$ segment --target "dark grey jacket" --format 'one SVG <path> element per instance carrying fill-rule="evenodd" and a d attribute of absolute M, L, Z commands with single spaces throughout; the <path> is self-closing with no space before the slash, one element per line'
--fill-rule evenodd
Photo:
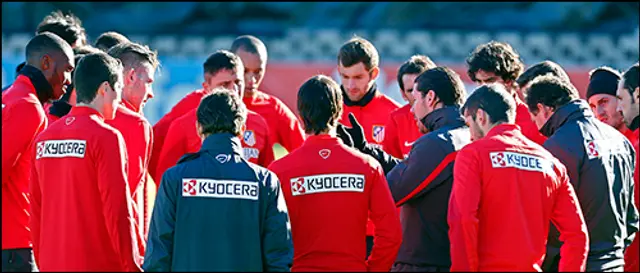
<path fill-rule="evenodd" d="M 175 166 L 167 170 L 163 175 L 152 216 L 143 270 L 148 271 L 289 271 L 292 263 L 293 253 L 287 210 L 278 179 L 274 173 L 262 167 L 248 162 L 242 158 L 242 151 L 239 139 L 229 134 L 214 134 L 205 139 L 198 153 L 185 155 Z"/>
<path fill-rule="evenodd" d="M 436 110 L 425 117 L 423 123 L 430 132 L 420 137 L 414 144 L 406 160 L 402 161 L 392 157 L 380 150 L 367 145 L 364 152 L 372 156 L 378 160 L 387 174 L 387 178 L 392 195 L 396 204 L 402 206 L 400 215 L 403 231 L 403 241 L 397 257 L 396 262 L 422 267 L 438 267 L 447 269 L 451 266 L 447 218 L 448 202 L 453 182 L 453 162 L 446 159 L 455 159 L 455 153 L 471 141 L 469 130 L 459 112 L 459 108 L 450 106 Z M 427 185 L 421 190 L 415 190 L 422 185 Z"/>
<path fill-rule="evenodd" d="M 541 129 L 541 133 L 549 137 L 543 146 L 547 149 L 565 165 L 581 206 L 589 234 L 590 248 L 587 261 L 587 271 L 600 271 L 617 267 L 623 265 L 624 250 L 631 242 L 638 229 L 638 212 L 634 204 L 634 184 L 633 177 L 635 165 L 635 152 L 627 138 L 614 128 L 596 119 L 587 103 L 583 100 L 575 100 L 558 109 Z M 545 264 L 556 257 L 561 243 L 558 239 L 559 234 L 556 228 L 551 224 Z"/>

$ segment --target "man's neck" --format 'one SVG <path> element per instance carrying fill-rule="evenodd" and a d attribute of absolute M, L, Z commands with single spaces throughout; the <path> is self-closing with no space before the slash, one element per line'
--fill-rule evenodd
<path fill-rule="evenodd" d="M 103 116 L 104 116 L 104 114 L 101 108 L 102 107 L 98 107 L 94 104 L 92 103 L 86 104 L 88 103 L 82 103 L 78 102 L 77 104 L 76 102 L 76 107 L 87 107 L 91 108 L 95 110 Z"/>
<path fill-rule="evenodd" d="M 327 135 L 331 137 L 335 137 L 337 136 L 337 132 L 336 127 L 333 127 L 321 132 L 316 134 L 314 133 L 308 133 L 306 134 L 307 138 L 311 136 L 318 136 Z"/>

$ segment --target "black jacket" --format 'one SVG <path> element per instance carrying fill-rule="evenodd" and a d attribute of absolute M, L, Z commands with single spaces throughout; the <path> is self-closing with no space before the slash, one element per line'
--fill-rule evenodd
<path fill-rule="evenodd" d="M 452 187 L 453 179 L 453 162 L 454 154 L 470 142 L 470 134 L 457 107 L 448 106 L 434 111 L 426 116 L 422 121 L 430 132 L 420 137 L 413 145 L 407 159 L 403 161 L 392 157 L 381 150 L 367 145 L 363 151 L 377 159 L 383 165 L 392 195 L 397 205 L 402 206 L 400 215 L 403 231 L 403 241 L 397 257 L 396 262 L 422 267 L 435 266 L 449 269 L 451 265 L 447 222 L 448 202 Z M 415 190 L 422 185 L 427 185 L 423 190 Z"/>
<path fill-rule="evenodd" d="M 292 263 L 293 251 L 287 210 L 278 179 L 271 171 L 243 159 L 240 140 L 229 133 L 209 135 L 204 141 L 201 149 L 198 153 L 185 155 L 175 166 L 167 170 L 163 175 L 152 216 L 143 270 L 148 271 L 289 271 Z"/>
<path fill-rule="evenodd" d="M 614 128 L 596 119 L 587 103 L 583 100 L 575 100 L 557 109 L 540 131 L 549 138 L 543 145 L 565 165 L 581 206 L 589 234 L 590 248 L 587 261 L 587 271 L 600 271 L 623 265 L 624 250 L 631 242 L 638 229 L 638 213 L 633 200 L 634 184 L 633 177 L 635 165 L 635 152 L 627 138 Z M 546 260 L 555 259 L 561 245 L 556 228 L 551 224 Z"/>

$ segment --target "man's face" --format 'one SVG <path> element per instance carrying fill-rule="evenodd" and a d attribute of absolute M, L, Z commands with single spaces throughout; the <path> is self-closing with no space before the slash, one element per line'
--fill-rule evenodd
<path fill-rule="evenodd" d="M 623 118 L 627 126 L 630 126 L 632 122 L 636 117 L 640 115 L 640 91 L 637 87 L 633 92 L 633 94 L 630 94 L 629 90 L 624 87 L 624 78 L 618 84 L 617 92 L 618 104 L 617 110 L 622 112 Z"/>
<path fill-rule="evenodd" d="M 408 101 L 409 105 L 413 105 L 413 104 L 415 100 L 412 94 L 414 83 L 419 74 L 404 74 L 402 77 L 402 82 L 405 90 L 401 90 L 402 96 L 406 101 Z"/>
<path fill-rule="evenodd" d="M 52 100 L 59 100 L 67 91 L 67 87 L 71 82 L 71 74 L 75 66 L 75 61 L 74 56 L 71 51 L 67 52 L 56 52 L 50 55 L 46 55 L 42 58 L 41 65 L 41 69 L 46 79 L 47 79 L 53 90 L 53 96 Z"/>
<path fill-rule="evenodd" d="M 432 100 L 433 92 L 430 92 L 424 96 L 423 96 L 421 92 L 417 90 L 417 85 L 415 84 L 413 85 L 412 96 L 414 99 L 414 103 L 412 104 L 411 111 L 414 115 L 415 120 L 418 127 L 421 133 L 424 134 L 428 133 L 427 128 L 423 125 L 421 120 L 428 114 L 434 110 L 429 105 L 430 101 Z"/>
<path fill-rule="evenodd" d="M 244 95 L 252 95 L 256 91 L 257 91 L 264 77 L 266 69 L 266 64 L 267 62 L 266 57 L 261 56 L 258 54 L 249 53 L 241 48 L 236 51 L 236 53 L 241 59 L 245 69 L 244 74 L 245 84 Z"/>
<path fill-rule="evenodd" d="M 535 114 L 530 110 L 530 115 L 532 120 L 536 125 L 539 131 L 542 127 L 543 127 L 552 115 L 553 111 L 551 107 L 545 106 L 539 103 L 537 105 L 537 113 Z"/>
<path fill-rule="evenodd" d="M 236 92 L 242 99 L 244 91 L 244 74 L 242 69 L 231 70 L 225 69 L 219 71 L 214 75 L 207 73 L 205 75 L 205 89 L 210 92 L 217 87 L 223 87 Z"/>
<path fill-rule="evenodd" d="M 338 71 L 340 75 L 341 79 L 341 83 L 345 90 L 349 100 L 356 102 L 361 100 L 373 84 L 378 72 L 378 68 L 373 68 L 372 71 L 368 71 L 365 67 L 364 63 L 360 62 L 350 67 L 344 67 L 340 62 L 338 66 Z"/>
<path fill-rule="evenodd" d="M 122 76 L 120 75 L 116 83 L 112 86 L 107 82 L 104 95 L 104 109 L 103 113 L 106 120 L 111 120 L 115 118 L 116 110 L 121 101 L 122 94 L 123 90 L 123 85 L 124 87 Z"/>
<path fill-rule="evenodd" d="M 477 119 L 474 119 L 467 109 L 466 111 L 465 109 L 464 115 L 464 119 L 467 126 L 469 127 L 471 136 L 471 141 L 475 141 L 480 139 L 484 137 L 486 135 L 485 134 L 481 128 L 477 121 Z M 478 114 L 476 110 L 476 112 L 476 117 Z"/>
<path fill-rule="evenodd" d="M 132 105 L 137 112 L 141 112 L 144 106 L 148 100 L 154 97 L 152 85 L 155 78 L 155 69 L 149 62 L 144 62 L 137 67 L 129 69 L 126 73 L 126 78 L 124 83 L 125 87 L 123 91 L 123 96 L 124 100 Z"/>
<path fill-rule="evenodd" d="M 490 72 L 482 70 L 478 70 L 475 74 L 476 82 L 477 83 L 481 85 L 484 84 L 499 83 L 503 85 L 504 85 L 507 90 L 507 91 L 512 92 L 512 82 L 506 82 L 499 76 L 492 72 Z"/>
<path fill-rule="evenodd" d="M 617 110 L 618 102 L 616 97 L 608 94 L 596 94 L 589 97 L 588 101 L 591 108 L 594 113 L 599 120 L 619 130 L 624 123 L 623 117 L 621 112 Z"/>

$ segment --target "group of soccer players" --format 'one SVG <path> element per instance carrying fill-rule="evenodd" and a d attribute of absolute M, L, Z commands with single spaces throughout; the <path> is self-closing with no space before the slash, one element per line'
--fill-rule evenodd
<path fill-rule="evenodd" d="M 606 66 L 592 70 L 586 100 L 582 99 L 562 67 L 549 60 L 526 67 L 511 45 L 494 41 L 479 45 L 466 59 L 469 77 L 481 85 L 470 93 L 455 72 L 423 55 L 412 56 L 398 68 L 397 80 L 407 105 L 402 107 L 379 91 L 374 83 L 380 72 L 378 52 L 372 43 L 358 36 L 344 42 L 336 57 L 341 84 L 324 75 L 313 75 L 297 89 L 297 117 L 280 99 L 259 90 L 268 58 L 267 47 L 252 35 L 237 36 L 230 49 L 217 49 L 203 63 L 203 88 L 189 93 L 152 127 L 141 110 L 154 95 L 152 86 L 159 63 L 156 52 L 115 32 L 104 33 L 90 46 L 79 18 L 56 11 L 44 18 L 26 47 L 25 62 L 17 68 L 18 76 L 2 93 L 2 271 L 490 271 L 638 271 L 638 196 L 640 101 L 638 62 L 622 73 Z M 290 153 L 275 161 L 273 145 L 278 142 Z M 156 200 L 148 200 L 150 182 L 157 186 Z"/>

